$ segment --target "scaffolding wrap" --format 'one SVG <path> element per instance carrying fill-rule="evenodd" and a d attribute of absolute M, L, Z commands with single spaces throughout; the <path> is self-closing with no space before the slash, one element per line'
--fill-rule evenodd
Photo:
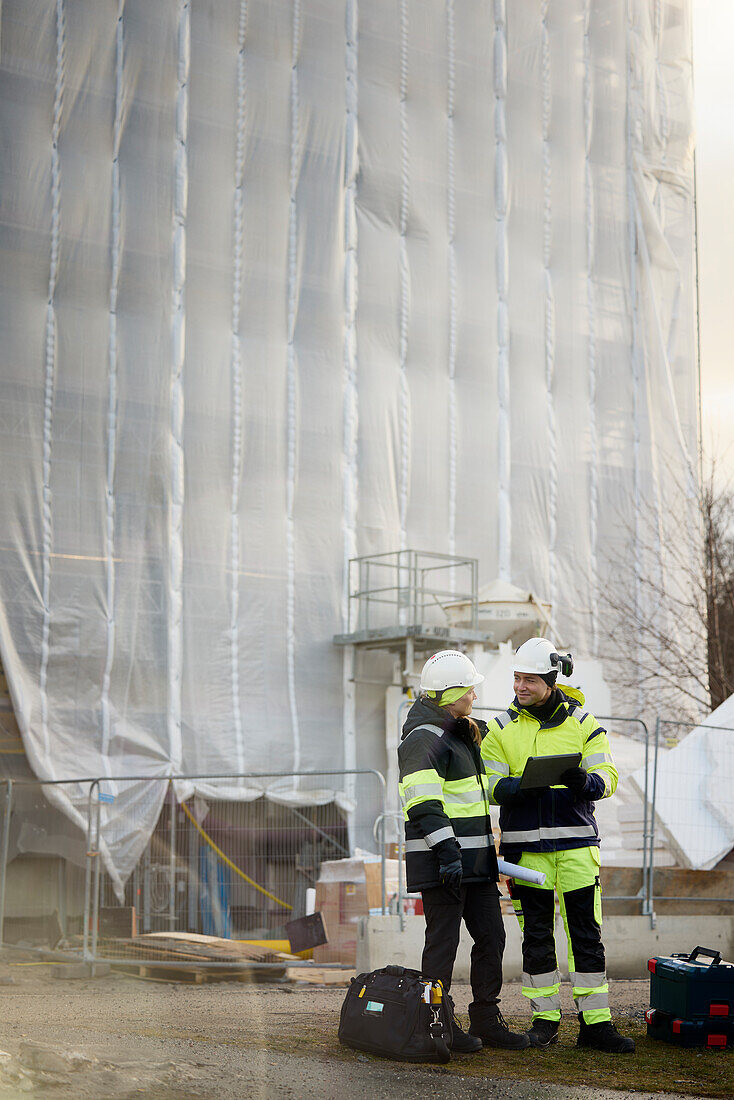
<path fill-rule="evenodd" d="M 683 521 L 671 504 L 682 485 L 693 500 L 698 424 L 694 263 L 690 0 L 369 0 L 155 0 L 3 0 L 0 12 L 0 196 L 0 356 L 0 651 L 30 766 L 42 780 L 146 774 L 153 782 L 120 793 L 112 782 L 101 815 L 103 850 L 118 888 L 135 864 L 160 811 L 167 776 L 320 769 L 385 768 L 384 699 L 378 685 L 359 685 L 353 650 L 340 653 L 331 640 L 348 626 L 349 558 L 409 551 L 478 559 L 481 586 L 499 578 L 551 601 L 558 641 L 582 655 L 609 657 L 601 606 L 610 556 L 639 525 L 629 557 L 637 584 L 646 569 L 677 585 L 665 547 Z M 49 795 L 78 825 L 85 820 L 84 796 L 70 788 Z M 650 502 L 659 545 L 643 545 L 638 518 Z M 248 800 L 264 792 L 242 780 L 221 797 Z M 330 793 L 352 805 L 354 776 Z M 391 663 L 374 657 L 377 678 L 390 678 Z M 295 780 L 287 797 L 310 798 Z"/>

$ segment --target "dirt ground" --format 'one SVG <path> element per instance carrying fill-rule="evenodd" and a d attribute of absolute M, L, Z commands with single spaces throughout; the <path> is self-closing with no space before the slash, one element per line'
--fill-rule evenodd
<path fill-rule="evenodd" d="M 511 1081 L 494 1072 L 491 1050 L 472 1057 L 473 1076 L 461 1077 L 461 1060 L 454 1059 L 450 1068 L 401 1065 L 345 1050 L 335 1038 L 344 989 L 289 984 L 249 985 L 236 981 L 197 986 L 139 979 L 116 973 L 91 980 L 65 978 L 63 969 L 3 956 L 0 962 L 0 1096 L 4 1099 L 30 1095 L 95 1100 L 125 1100 L 141 1096 L 179 1100 L 190 1098 L 276 1100 L 377 1100 L 399 1096 L 401 1100 L 442 1100 L 446 1098 L 528 1100 L 622 1100 L 626 1095 L 641 1100 L 654 1094 L 544 1084 L 536 1080 Z M 639 1022 L 649 999 L 647 981 L 619 981 L 612 984 L 613 1011 L 622 1031 L 626 1020 Z M 502 1007 L 505 1016 L 527 1027 L 526 1010 L 517 982 L 504 988 Z M 563 1043 L 548 1051 L 521 1052 L 512 1057 L 563 1058 Z M 459 984 L 453 988 L 458 1011 L 465 1013 L 470 990 Z"/>

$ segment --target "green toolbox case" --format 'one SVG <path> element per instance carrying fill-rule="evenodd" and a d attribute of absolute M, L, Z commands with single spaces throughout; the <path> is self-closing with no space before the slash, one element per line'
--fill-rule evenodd
<path fill-rule="evenodd" d="M 689 954 L 675 954 L 665 957 L 654 957 L 647 962 L 650 975 L 650 1007 L 671 1017 L 689 1021 L 708 1019 L 731 1022 L 734 1018 L 734 964 L 722 962 L 720 952 L 698 946 Z M 706 960 L 699 959 L 699 955 L 707 956 Z"/>

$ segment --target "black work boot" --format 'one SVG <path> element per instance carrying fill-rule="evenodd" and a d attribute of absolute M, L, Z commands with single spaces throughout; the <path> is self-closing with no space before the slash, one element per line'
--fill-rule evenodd
<path fill-rule="evenodd" d="M 577 1041 L 577 1046 L 590 1048 L 604 1052 L 613 1053 L 632 1053 L 635 1049 L 635 1043 L 631 1038 L 622 1036 L 617 1030 L 610 1020 L 594 1024 L 587 1024 L 580 1015 L 580 1029 Z"/>
<path fill-rule="evenodd" d="M 499 1011 L 490 1015 L 485 1013 L 478 1019 L 473 1019 L 470 1028 L 470 1036 L 476 1036 L 483 1046 L 512 1050 L 519 1050 L 527 1048 L 530 1044 L 527 1036 L 524 1032 L 516 1033 L 511 1031 L 501 1013 Z"/>
<path fill-rule="evenodd" d="M 446 997 L 451 1017 L 452 1033 L 452 1038 L 449 1047 L 453 1053 L 468 1054 L 476 1053 L 482 1049 L 482 1045 L 481 1040 L 477 1039 L 463 1030 L 456 1014 L 453 1001 L 447 994 Z"/>
<path fill-rule="evenodd" d="M 526 1034 L 528 1038 L 530 1045 L 536 1048 L 545 1048 L 557 1042 L 558 1040 L 559 1021 L 547 1019 L 540 1017 L 533 1020 L 531 1027 Z"/>
<path fill-rule="evenodd" d="M 452 1039 L 449 1045 L 450 1050 L 454 1053 L 467 1054 L 471 1054 L 476 1053 L 482 1049 L 482 1041 L 463 1030 L 455 1017 L 452 1021 Z"/>

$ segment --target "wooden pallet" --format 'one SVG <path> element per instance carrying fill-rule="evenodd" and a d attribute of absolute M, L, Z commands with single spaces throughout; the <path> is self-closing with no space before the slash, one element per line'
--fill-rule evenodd
<path fill-rule="evenodd" d="M 258 983 L 280 980 L 286 975 L 286 968 L 260 968 L 256 966 L 236 970 L 214 969 L 203 967 L 184 967 L 180 969 L 173 967 L 156 967 L 154 963 L 150 965 L 143 965 L 119 961 L 112 964 L 114 968 L 141 979 L 162 982 L 174 982 L 199 985 L 225 982 Z"/>
<path fill-rule="evenodd" d="M 298 960 L 295 955 L 269 950 L 267 946 L 248 944 L 222 938 L 182 932 L 158 932 L 131 937 L 110 937 L 99 941 L 99 953 L 115 967 L 149 980 L 190 982 L 196 984 L 221 981 L 264 982 L 281 979 L 285 976 L 287 964 Z"/>

